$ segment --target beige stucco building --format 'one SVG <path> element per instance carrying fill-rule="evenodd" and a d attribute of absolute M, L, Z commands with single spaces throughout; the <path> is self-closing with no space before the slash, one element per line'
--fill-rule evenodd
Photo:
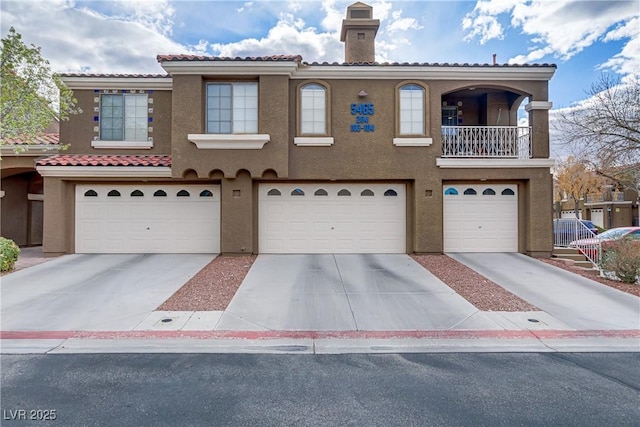
<path fill-rule="evenodd" d="M 552 249 L 552 178 L 550 172 L 548 117 L 549 103 L 548 83 L 557 68 L 553 65 L 375 63 L 375 35 L 379 25 L 368 6 L 358 2 L 348 8 L 340 38 L 345 42 L 345 63 L 310 63 L 295 55 L 248 58 L 227 58 L 161 54 L 157 58 L 167 75 L 64 75 L 64 81 L 74 92 L 83 113 L 61 124 L 60 138 L 69 150 L 37 161 L 37 171 L 44 179 L 44 250 L 46 254 L 132 252 L 312 253 L 335 252 L 378 253 L 430 253 L 472 251 L 507 251 L 547 257 Z M 529 116 L 529 126 L 518 126 L 518 109 L 522 106 Z"/>

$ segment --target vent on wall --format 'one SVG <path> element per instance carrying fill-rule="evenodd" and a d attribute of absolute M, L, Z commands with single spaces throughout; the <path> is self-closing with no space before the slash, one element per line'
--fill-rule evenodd
<path fill-rule="evenodd" d="M 371 19 L 371 15 L 370 10 L 360 10 L 354 9 L 356 10 L 351 10 L 350 17 L 353 19 Z"/>

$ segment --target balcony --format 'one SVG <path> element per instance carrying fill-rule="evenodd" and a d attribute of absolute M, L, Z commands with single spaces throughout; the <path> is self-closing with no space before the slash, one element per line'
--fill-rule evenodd
<path fill-rule="evenodd" d="M 531 127 L 507 126 L 442 126 L 442 158 L 494 158 L 517 159 L 531 159 Z"/>
<path fill-rule="evenodd" d="M 612 192 L 605 194 L 587 194 L 587 203 L 615 202 L 621 202 L 625 201 L 624 196 L 625 196 L 624 192 L 615 191 L 617 192 Z"/>

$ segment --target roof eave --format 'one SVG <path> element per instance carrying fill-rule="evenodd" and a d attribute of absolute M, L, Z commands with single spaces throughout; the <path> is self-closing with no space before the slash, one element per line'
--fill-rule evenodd
<path fill-rule="evenodd" d="M 172 90 L 172 77 L 128 77 L 92 76 L 62 76 L 62 80 L 69 89 L 120 89 L 122 88 L 136 90 Z"/>
<path fill-rule="evenodd" d="M 447 66 L 393 65 L 364 65 L 322 64 L 311 64 L 298 69 L 293 78 L 301 79 L 316 78 L 369 79 L 413 79 L 436 80 L 481 80 L 502 81 L 506 80 L 537 81 L 549 81 L 556 71 L 556 67 L 552 65 L 544 66 L 501 67 L 483 66 Z"/>
<path fill-rule="evenodd" d="M 159 64 L 171 75 L 280 75 L 293 76 L 298 68 L 298 62 L 286 61 L 279 62 L 253 61 L 163 61 Z"/>
<path fill-rule="evenodd" d="M 98 177 L 111 178 L 171 178 L 171 167 L 161 166 L 55 166 L 49 165 L 43 166 L 39 165 L 35 168 L 42 177 L 78 177 L 94 178 Z"/>
<path fill-rule="evenodd" d="M 12 145 L 3 145 L 0 149 L 0 154 L 4 157 L 37 157 L 45 155 L 49 155 L 58 154 L 60 150 L 60 147 L 55 145 L 37 144 L 14 144 Z"/>

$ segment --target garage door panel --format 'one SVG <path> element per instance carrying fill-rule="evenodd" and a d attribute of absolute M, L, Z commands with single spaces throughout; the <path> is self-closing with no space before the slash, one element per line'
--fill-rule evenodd
<path fill-rule="evenodd" d="M 218 186 L 134 185 L 113 185 L 97 184 L 76 186 L 76 253 L 197 253 L 219 253 L 220 237 L 220 202 Z M 86 197 L 85 192 L 90 189 L 98 192 L 98 197 Z M 189 193 L 190 197 L 178 197 L 177 192 L 185 188 Z M 212 193 L 214 197 L 199 197 L 200 192 L 206 189 Z M 105 195 L 112 190 L 120 191 L 121 197 L 110 197 Z M 151 196 L 159 189 L 166 193 L 167 197 L 155 197 Z M 145 196 L 130 196 L 134 190 L 141 190 Z"/>
<path fill-rule="evenodd" d="M 444 245 L 445 252 L 516 252 L 518 248 L 517 195 L 517 186 L 513 184 L 505 184 L 481 185 L 445 185 L 443 209 Z M 488 188 L 495 190 L 495 195 L 482 195 L 483 191 Z M 464 191 L 469 188 L 476 190 L 477 195 L 465 195 Z M 514 196 L 502 195 L 502 191 L 508 188 L 514 192 Z M 448 194 L 449 191 L 457 192 L 457 194 Z"/>
<path fill-rule="evenodd" d="M 392 184 L 269 184 L 261 185 L 259 191 L 259 252 L 266 253 L 402 253 L 406 251 L 405 235 L 406 223 L 406 203 L 404 185 Z M 382 196 L 388 188 L 392 188 L 401 196 L 388 200 Z M 298 188 L 304 192 L 305 196 L 291 196 L 291 192 Z M 361 196 L 361 192 L 367 188 L 378 196 Z M 277 189 L 281 195 L 268 195 L 271 189 Z M 352 195 L 337 195 L 343 190 L 347 190 Z M 327 194 L 318 196 L 316 191 Z M 297 225 L 294 229 L 289 228 L 291 224 Z"/>

